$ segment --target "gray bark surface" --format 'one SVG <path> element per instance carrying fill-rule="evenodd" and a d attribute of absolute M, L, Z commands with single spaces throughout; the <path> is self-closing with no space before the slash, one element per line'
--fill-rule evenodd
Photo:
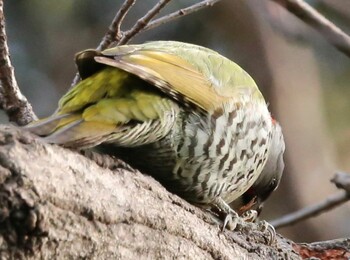
<path fill-rule="evenodd" d="M 99 167 L 96 163 L 76 152 L 53 145 L 46 144 L 31 135 L 11 126 L 0 126 L 0 259 L 17 258 L 38 259 L 173 259 L 300 259 L 293 249 L 293 243 L 279 236 L 273 246 L 266 246 L 264 234 L 254 230 L 244 229 L 240 231 L 221 231 L 220 224 L 212 215 L 170 193 L 151 177 L 136 171 L 116 167 L 113 171 Z"/>

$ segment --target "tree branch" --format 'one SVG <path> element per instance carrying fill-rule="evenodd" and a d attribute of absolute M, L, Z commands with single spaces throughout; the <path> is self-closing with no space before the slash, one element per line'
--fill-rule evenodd
<path fill-rule="evenodd" d="M 122 38 L 118 43 L 118 45 L 122 45 L 125 44 L 130 41 L 132 37 L 133 37 L 143 29 L 149 22 L 153 17 L 159 13 L 161 9 L 165 7 L 165 5 L 169 3 L 172 0 L 160 0 L 153 8 L 146 13 L 143 17 L 139 19 L 131 29 L 125 32 Z"/>
<path fill-rule="evenodd" d="M 299 253 L 302 259 L 350 259 L 350 238 L 340 238 L 342 239 L 337 239 L 326 241 L 317 242 L 311 243 L 304 243 L 296 244 L 292 247 Z"/>
<path fill-rule="evenodd" d="M 121 29 L 121 25 L 125 17 L 134 4 L 135 4 L 136 0 L 125 0 L 112 21 L 107 32 L 104 36 L 96 49 L 96 50 L 100 51 L 105 49 L 109 47 L 113 42 L 117 41 L 117 42 L 121 39 L 122 35 Z M 81 79 L 79 73 L 76 73 L 75 77 L 72 82 L 71 87 L 75 86 L 80 80 Z"/>
<path fill-rule="evenodd" d="M 333 23 L 326 18 L 303 0 L 271 0 L 286 8 L 290 12 L 319 32 L 320 32 L 327 41 L 341 52 L 350 57 L 350 36 L 348 35 Z"/>
<path fill-rule="evenodd" d="M 17 258 L 25 259 L 32 257 L 43 259 L 97 258 L 102 259 L 172 259 L 194 257 L 201 259 L 281 259 L 287 254 L 292 259 L 299 259 L 288 240 L 278 237 L 273 247 L 264 244 L 265 239 L 262 233 L 255 230 L 245 230 L 234 232 L 226 230 L 222 232 L 216 219 L 210 214 L 188 203 L 177 196 L 168 192 L 154 179 L 135 170 L 131 171 L 116 167 L 113 171 L 101 168 L 92 161 L 76 152 L 57 146 L 43 143 L 33 136 L 13 127 L 0 126 L 0 208 L 0 245 L 1 257 L 6 259 Z"/>
<path fill-rule="evenodd" d="M 25 125 L 37 118 L 33 111 L 31 106 L 28 102 L 26 98 L 21 93 L 16 80 L 13 67 L 10 60 L 9 49 L 7 43 L 7 39 L 5 27 L 5 18 L 3 10 L 3 0 L 0 0 L 0 108 L 4 110 L 8 116 L 10 121 L 18 124 L 19 125 Z"/>
<path fill-rule="evenodd" d="M 339 188 L 344 190 L 343 192 L 336 194 L 330 196 L 324 200 L 318 203 L 304 208 L 292 213 L 286 215 L 270 222 L 277 230 L 282 227 L 289 226 L 315 216 L 319 215 L 332 209 L 350 200 L 350 175 L 345 173 L 337 173 L 331 181 Z"/>
<path fill-rule="evenodd" d="M 330 210 L 342 204 L 350 199 L 349 195 L 345 192 L 340 193 L 336 194 L 330 196 L 323 201 L 313 205 L 304 208 L 292 213 L 286 215 L 282 217 L 272 221 L 269 223 L 277 229 L 295 224 L 309 218 L 314 217 Z"/>
<path fill-rule="evenodd" d="M 122 38 L 121 25 L 126 15 L 134 4 L 135 4 L 136 0 L 125 0 L 125 1 L 118 11 L 111 24 L 108 31 L 105 35 L 97 48 L 98 52 L 105 49 L 109 47 L 113 42 L 117 42 Z"/>
<path fill-rule="evenodd" d="M 181 17 L 191 14 L 204 8 L 210 6 L 212 6 L 222 0 L 205 0 L 187 7 L 174 12 L 154 20 L 153 20 L 144 27 L 142 31 L 146 31 L 152 29 L 153 29 L 159 26 L 172 21 Z"/>
<path fill-rule="evenodd" d="M 185 8 L 159 18 L 151 22 L 151 20 L 172 0 L 161 0 L 150 10 L 142 17 L 139 19 L 137 21 L 132 28 L 125 32 L 121 32 L 121 25 L 125 17 L 129 11 L 136 1 L 137 0 L 125 0 L 125 1 L 114 18 L 107 32 L 98 46 L 96 50 L 103 50 L 109 47 L 113 43 L 120 45 L 126 44 L 127 43 L 140 32 L 152 29 L 186 15 L 190 14 L 208 6 L 212 6 L 221 0 L 205 0 Z M 77 84 L 80 80 L 80 75 L 77 73 L 74 78 L 71 87 Z"/>

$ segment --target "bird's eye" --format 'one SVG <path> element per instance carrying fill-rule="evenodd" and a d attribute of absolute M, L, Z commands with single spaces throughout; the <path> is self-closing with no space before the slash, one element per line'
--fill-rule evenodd
<path fill-rule="evenodd" d="M 270 188 L 275 188 L 277 186 L 277 182 L 276 178 L 273 178 L 270 183 Z"/>

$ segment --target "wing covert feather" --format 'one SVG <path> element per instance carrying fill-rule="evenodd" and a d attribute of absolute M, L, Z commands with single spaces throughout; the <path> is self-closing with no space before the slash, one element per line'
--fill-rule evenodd
<path fill-rule="evenodd" d="M 190 44 L 175 42 L 159 41 L 161 42 L 152 42 L 140 45 L 119 46 L 101 52 L 102 56 L 96 56 L 95 59 L 98 63 L 119 68 L 137 76 L 150 83 L 171 97 L 183 104 L 190 103 L 205 111 L 212 111 L 226 102 L 233 99 L 247 98 L 256 98 L 263 101 L 263 98 L 254 81 L 246 72 L 235 63 L 215 52 L 206 48 Z"/>

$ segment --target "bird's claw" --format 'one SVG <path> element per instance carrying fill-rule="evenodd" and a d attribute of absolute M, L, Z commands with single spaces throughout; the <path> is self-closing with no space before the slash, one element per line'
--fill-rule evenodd
<path fill-rule="evenodd" d="M 274 227 L 266 221 L 262 220 L 263 221 L 259 221 L 257 226 L 258 230 L 262 232 L 262 233 L 266 233 L 268 234 L 267 239 L 267 243 L 268 245 L 272 245 L 275 242 L 276 238 L 276 232 Z"/>
<path fill-rule="evenodd" d="M 266 234 L 267 232 L 267 239 L 266 237 L 267 243 L 268 245 L 272 245 L 276 239 L 276 232 L 274 227 L 266 221 L 264 220 L 260 221 L 258 221 L 257 226 L 257 230 L 261 232 Z M 255 210 L 248 210 L 241 215 L 242 219 L 246 222 L 250 222 L 252 223 L 256 221 L 258 217 L 258 212 Z"/>
<path fill-rule="evenodd" d="M 247 210 L 249 211 L 245 211 L 241 216 L 242 219 L 246 222 L 253 222 L 257 219 L 258 215 L 258 212 L 255 210 Z"/>
<path fill-rule="evenodd" d="M 235 211 L 231 210 L 230 211 L 225 217 L 222 228 L 222 231 L 226 230 L 224 229 L 226 228 L 232 231 L 236 229 L 238 224 L 239 224 L 240 218 L 238 214 Z"/>
<path fill-rule="evenodd" d="M 252 223 L 256 221 L 258 215 L 257 211 L 253 210 L 249 210 L 244 213 L 241 217 L 222 200 L 223 199 L 218 198 L 215 202 L 215 206 L 224 213 L 226 214 L 222 228 L 222 232 L 226 228 L 232 231 L 237 229 L 240 227 L 246 226 L 247 224 L 252 225 Z M 268 233 L 267 244 L 269 245 L 273 244 L 276 239 L 276 233 L 274 227 L 266 221 L 259 221 L 257 225 L 257 230 L 258 230 L 264 233 Z"/>

